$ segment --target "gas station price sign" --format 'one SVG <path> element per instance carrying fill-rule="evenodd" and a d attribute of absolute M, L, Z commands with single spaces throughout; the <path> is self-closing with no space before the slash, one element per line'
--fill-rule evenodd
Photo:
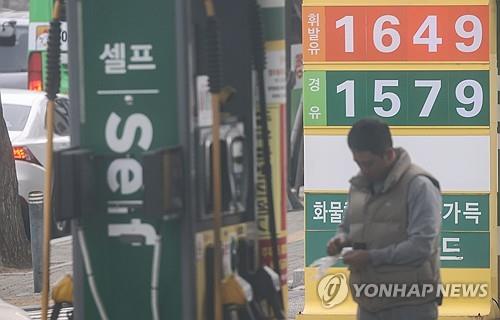
<path fill-rule="evenodd" d="M 437 5 L 433 6 L 381 6 L 303 7 L 304 24 L 303 28 L 304 62 L 328 62 L 332 63 L 378 61 L 414 61 L 419 62 L 448 61 L 464 61 L 485 62 L 489 61 L 489 10 L 487 5 L 470 5 L 448 6 Z"/>
<path fill-rule="evenodd" d="M 405 148 L 417 164 L 432 172 L 440 182 L 443 199 L 440 245 L 441 272 L 443 283 L 482 283 L 489 288 L 488 296 L 472 298 L 464 295 L 456 299 L 446 299 L 439 311 L 440 317 L 462 319 L 491 313 L 491 297 L 497 296 L 498 289 L 494 284 L 497 278 L 497 174 L 496 91 L 497 85 L 496 54 L 496 2 L 489 0 L 442 0 L 436 1 L 379 0 L 303 0 L 302 19 L 304 70 L 303 81 L 305 229 L 305 307 L 298 320 L 315 320 L 335 315 L 343 319 L 355 319 L 357 306 L 350 297 L 337 305 L 331 307 L 326 299 L 332 296 L 320 282 L 341 273 L 347 280 L 350 274 L 344 265 L 336 265 L 320 280 L 316 269 L 307 266 L 324 255 L 325 244 L 335 234 L 348 206 L 349 178 L 358 172 L 346 144 L 347 132 L 352 124 L 365 117 L 377 117 L 390 125 L 395 145 Z"/>

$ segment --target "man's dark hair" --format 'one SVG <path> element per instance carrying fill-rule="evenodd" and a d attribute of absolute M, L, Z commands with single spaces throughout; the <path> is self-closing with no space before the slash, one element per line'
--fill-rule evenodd
<path fill-rule="evenodd" d="M 348 135 L 348 146 L 353 151 L 368 151 L 379 156 L 382 156 L 386 150 L 392 148 L 393 144 L 391 134 L 388 125 L 384 122 L 376 118 L 367 118 L 358 121 L 353 125 Z"/>

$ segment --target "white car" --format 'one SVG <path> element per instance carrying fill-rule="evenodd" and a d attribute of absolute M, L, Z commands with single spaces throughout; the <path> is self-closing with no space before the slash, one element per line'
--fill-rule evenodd
<path fill-rule="evenodd" d="M 23 218 L 27 235 L 29 235 L 29 219 L 28 194 L 33 191 L 44 191 L 44 187 L 46 134 L 45 123 L 47 99 L 44 92 L 9 89 L 0 89 L 0 94 L 4 117 L 13 149 Z M 55 120 L 54 151 L 70 147 L 70 135 L 69 98 L 61 95 L 56 99 Z M 69 234 L 69 224 L 63 223 L 57 223 L 53 222 L 53 237 L 58 237 Z"/>
<path fill-rule="evenodd" d="M 0 299 L 0 320 L 29 320 L 31 319 L 27 313 L 23 310 L 22 309 L 7 303 L 4 301 Z"/>

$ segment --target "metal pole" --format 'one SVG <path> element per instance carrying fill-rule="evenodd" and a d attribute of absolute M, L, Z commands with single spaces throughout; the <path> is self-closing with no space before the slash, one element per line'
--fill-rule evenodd
<path fill-rule="evenodd" d="M 44 213 L 43 218 L 44 225 L 43 230 L 43 264 L 44 266 L 42 275 L 43 283 L 41 299 L 42 320 L 47 320 L 50 284 L 50 250 L 51 228 L 51 223 L 52 219 L 51 215 L 52 203 L 51 198 L 52 192 L 51 188 L 53 148 L 54 108 L 54 101 L 49 100 L 47 107 L 47 127 L 46 160 L 45 168 L 46 167 L 44 182 L 44 196 L 43 209 Z"/>
<path fill-rule="evenodd" d="M 220 93 L 221 85 L 220 58 L 219 37 L 214 3 L 213 0 L 203 0 L 207 16 L 208 40 L 207 52 L 209 60 L 209 81 L 210 91 L 212 95 L 212 114 L 213 118 L 212 131 L 212 166 L 213 178 L 212 182 L 213 194 L 213 219 L 214 241 L 214 316 L 214 320 L 222 320 L 223 316 L 221 283 L 222 279 L 221 267 L 222 259 L 222 243 L 221 239 L 222 217 L 222 186 L 221 169 L 220 146 Z"/>
<path fill-rule="evenodd" d="M 42 286 L 42 259 L 43 237 L 43 192 L 39 191 L 34 191 L 29 193 L 28 201 L 29 205 L 30 233 L 32 258 L 34 291 L 36 293 L 40 293 Z"/>
<path fill-rule="evenodd" d="M 213 206 L 214 224 L 214 302 L 215 320 L 222 320 L 222 290 L 221 285 L 222 277 L 221 272 L 222 254 L 222 242 L 221 238 L 222 218 L 221 189 L 222 191 L 221 172 L 220 143 L 220 130 L 219 97 L 216 93 L 212 95 L 213 121 L 212 132 L 213 142 L 212 159 L 213 181 L 214 207 Z"/>
<path fill-rule="evenodd" d="M 44 188 L 44 220 L 43 263 L 43 284 L 41 296 L 41 302 L 42 320 L 47 320 L 48 314 L 48 309 L 50 285 L 50 245 L 51 233 L 52 211 L 52 184 L 53 162 L 53 146 L 55 101 L 60 83 L 60 22 L 61 4 L 60 0 L 56 0 L 54 3 L 52 20 L 50 24 L 47 54 L 47 72 L 46 90 L 48 99 L 46 111 L 46 132 L 47 142 L 46 144 Z"/>

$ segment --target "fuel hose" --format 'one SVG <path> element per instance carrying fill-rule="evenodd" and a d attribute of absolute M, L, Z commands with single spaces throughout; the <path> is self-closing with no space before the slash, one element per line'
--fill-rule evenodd
<path fill-rule="evenodd" d="M 263 164 L 263 170 L 265 178 L 267 207 L 268 211 L 268 225 L 271 236 L 272 256 L 274 271 L 278 274 L 281 282 L 281 273 L 279 259 L 278 243 L 277 238 L 276 221 L 274 207 L 273 182 L 270 153 L 269 134 L 269 128 L 267 118 L 267 105 L 265 87 L 265 77 L 266 59 L 264 43 L 263 26 L 260 7 L 256 0 L 249 0 L 249 5 L 250 23 L 251 31 L 253 64 L 257 75 L 257 79 L 259 102 L 260 123 L 262 132 Z M 280 297 L 283 306 L 283 296 L 280 289 Z"/>

